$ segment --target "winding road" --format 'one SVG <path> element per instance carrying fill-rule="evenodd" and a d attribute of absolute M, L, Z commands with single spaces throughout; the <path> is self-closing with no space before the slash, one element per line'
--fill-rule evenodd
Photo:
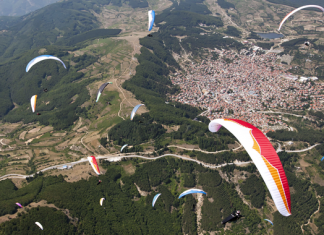
<path fill-rule="evenodd" d="M 232 163 L 227 163 L 216 165 L 205 163 L 198 160 L 183 156 L 174 154 L 165 154 L 160 156 L 154 157 L 148 157 L 137 155 L 122 155 L 98 155 L 97 159 L 105 159 L 112 162 L 120 161 L 124 158 L 139 158 L 149 160 L 155 160 L 163 157 L 170 156 L 178 158 L 189 161 L 192 161 L 202 165 L 202 166 L 213 169 L 220 168 L 229 165 L 242 165 L 246 164 L 253 163 L 253 161 L 241 162 L 236 160 Z M 63 169 L 63 166 L 72 167 L 77 164 L 85 162 L 89 162 L 87 158 L 83 158 L 74 162 L 66 163 L 48 167 L 41 170 L 36 173 L 43 172 L 54 169 Z M 0 177 L 0 181 L 5 179 L 14 178 L 23 178 L 32 177 L 33 175 L 8 174 Z M 182 149 L 199 151 L 207 153 L 218 153 L 226 151 L 230 150 L 224 150 L 213 152 L 208 152 L 203 150 L 197 149 L 186 148 L 174 145 L 167 146 L 169 147 L 176 147 Z M 320 144 L 316 144 L 305 149 L 299 150 L 286 150 L 286 152 L 304 152 L 309 150 L 315 147 Z M 283 151 L 279 142 L 278 147 L 276 151 L 277 153 Z M 232 150 L 234 151 L 242 147 L 242 145 Z M 80 141 L 82 142 L 83 137 Z"/>
<path fill-rule="evenodd" d="M 213 169 L 220 168 L 229 165 L 242 165 L 252 163 L 252 161 L 243 162 L 237 161 L 237 160 L 232 163 L 226 163 L 218 165 L 215 165 L 202 162 L 198 160 L 174 154 L 166 154 L 156 157 L 148 157 L 137 155 L 121 155 L 123 156 L 117 155 L 108 155 L 100 156 L 100 155 L 95 159 L 105 159 L 109 161 L 114 162 L 120 161 L 124 158 L 139 158 L 149 160 L 154 160 L 168 156 L 176 157 L 184 160 L 196 162 L 196 163 L 200 164 L 205 167 Z M 83 158 L 79 160 L 74 162 L 73 162 L 62 164 L 57 165 L 45 168 L 37 172 L 38 173 L 43 172 L 54 169 L 63 169 L 64 164 L 68 167 L 72 167 L 77 164 L 83 163 L 84 162 L 88 162 L 88 158 Z M 3 180 L 13 178 L 23 178 L 32 177 L 33 175 L 8 174 L 0 177 L 0 181 Z"/>
<path fill-rule="evenodd" d="M 304 152 L 310 150 L 318 145 L 321 145 L 318 143 L 309 147 L 305 149 L 299 150 L 283 150 L 281 149 L 281 145 L 282 144 L 278 143 L 278 147 L 276 151 L 277 153 L 280 152 L 284 151 L 288 153 L 295 153 Z"/>

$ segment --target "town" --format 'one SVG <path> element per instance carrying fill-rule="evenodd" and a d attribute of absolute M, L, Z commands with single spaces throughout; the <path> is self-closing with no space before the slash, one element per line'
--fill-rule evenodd
<path fill-rule="evenodd" d="M 202 115 L 207 117 L 211 120 L 218 118 L 231 118 L 244 120 L 258 127 L 265 133 L 274 129 L 273 125 L 288 127 L 280 118 L 272 118 L 264 112 L 275 109 L 280 109 L 281 112 L 288 111 L 298 111 L 308 109 L 319 110 L 322 106 L 324 96 L 323 89 L 324 85 L 316 81 L 316 77 L 305 78 L 292 75 L 287 70 L 293 68 L 277 62 L 278 56 L 274 53 L 266 53 L 258 48 L 253 47 L 249 50 L 244 49 L 239 53 L 229 50 L 210 50 L 208 59 L 202 61 L 201 64 L 192 63 L 187 63 L 184 67 L 185 73 L 174 73 L 171 77 L 172 83 L 179 86 L 181 90 L 179 94 L 171 96 L 172 100 L 198 107 L 206 110 Z M 217 61 L 211 58 L 217 54 Z"/>

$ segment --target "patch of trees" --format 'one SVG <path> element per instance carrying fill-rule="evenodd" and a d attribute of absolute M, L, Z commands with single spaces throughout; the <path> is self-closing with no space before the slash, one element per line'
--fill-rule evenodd
<path fill-rule="evenodd" d="M 318 228 L 318 232 L 319 234 L 324 233 L 324 208 L 322 207 L 321 206 L 319 211 L 320 215 L 319 217 L 314 219 L 315 224 Z M 323 199 L 319 199 L 321 200 L 321 204 L 324 203 Z"/>
<path fill-rule="evenodd" d="M 77 63 L 74 66 L 75 69 L 78 70 L 85 68 L 94 63 L 98 60 L 98 58 L 94 56 L 86 54 L 83 54 L 83 55 L 75 57 L 72 57 L 71 60 L 75 63 Z M 80 75 L 81 77 L 81 74 Z"/>
<path fill-rule="evenodd" d="M 14 203 L 19 202 L 23 207 L 30 203 L 34 201 L 36 197 L 40 192 L 42 188 L 44 182 L 46 187 L 52 183 L 62 182 L 64 177 L 60 176 L 62 177 L 52 179 L 48 178 L 43 182 L 43 178 L 39 178 L 35 179 L 32 183 L 20 189 L 16 188 L 16 186 L 9 180 L 0 181 L 1 190 L 0 195 L 0 216 L 7 214 L 12 214 L 17 212 L 18 206 Z"/>
<path fill-rule="evenodd" d="M 19 213 L 17 218 L 11 220 L 0 224 L 0 230 L 2 235 L 21 234 L 32 235 L 43 234 L 43 232 L 35 223 L 36 221 L 41 223 L 45 231 L 49 234 L 68 234 L 72 235 L 74 234 L 78 234 L 77 229 L 74 225 L 70 223 L 70 219 L 62 212 L 54 208 L 46 207 L 36 207 L 38 208 L 27 209 L 27 213 L 22 212 L 21 214 Z"/>
<path fill-rule="evenodd" d="M 153 123 L 154 119 L 149 116 L 150 115 L 146 113 L 139 116 L 135 116 L 133 120 L 126 120 L 116 125 L 108 131 L 109 139 L 115 140 L 117 145 L 122 145 L 126 144 L 133 145 L 139 144 L 147 141 L 150 139 L 155 139 L 160 136 L 167 131 L 160 125 L 162 124 L 157 124 Z"/>
<path fill-rule="evenodd" d="M 163 13 L 172 11 L 176 10 L 177 11 L 185 11 L 197 13 L 205 15 L 210 14 L 212 13 L 204 3 L 203 5 L 204 1 L 202 0 L 183 0 L 179 2 L 176 2 L 175 0 L 171 6 L 163 11 Z M 160 15 L 159 13 L 158 17 Z"/>
<path fill-rule="evenodd" d="M 227 30 L 223 33 L 227 33 L 225 34 L 236 37 L 240 37 L 241 35 L 241 31 L 236 28 L 232 26 L 227 26 Z"/>
<path fill-rule="evenodd" d="M 250 34 L 247 39 L 254 39 L 261 40 L 261 38 L 257 33 L 252 31 L 251 33 L 250 31 Z"/>
<path fill-rule="evenodd" d="M 184 177 L 184 187 L 191 188 L 195 186 L 196 185 L 195 176 L 196 175 L 190 174 L 185 174 Z"/>
<path fill-rule="evenodd" d="M 186 198 L 186 202 L 185 202 L 183 210 L 184 210 L 182 218 L 182 227 L 184 234 L 192 235 L 197 234 L 197 222 L 195 210 L 196 205 L 196 201 L 192 195 L 187 195 Z"/>
<path fill-rule="evenodd" d="M 275 132 L 271 132 L 267 133 L 268 137 L 278 139 L 276 140 L 284 141 L 288 141 L 294 139 L 294 141 L 302 141 L 307 142 L 312 145 L 316 143 L 323 143 L 324 139 L 324 136 L 321 130 L 310 129 L 306 128 L 297 127 L 298 131 L 298 132 L 289 131 L 285 130 L 276 130 Z"/>
<path fill-rule="evenodd" d="M 173 172 L 174 172 L 174 170 L 172 166 L 168 167 L 168 161 L 165 159 L 158 159 L 158 160 L 147 163 L 144 166 L 137 169 L 135 174 L 131 176 L 133 180 L 141 189 L 142 190 L 147 191 L 151 191 L 151 186 L 155 187 L 159 185 L 163 182 L 168 180 Z"/>
<path fill-rule="evenodd" d="M 129 0 L 128 4 L 133 8 L 145 8 L 149 6 L 147 0 Z"/>
<path fill-rule="evenodd" d="M 235 5 L 226 1 L 227 0 L 218 0 L 217 3 L 220 7 L 224 9 L 235 8 Z"/>
<path fill-rule="evenodd" d="M 255 208 L 260 208 L 264 205 L 265 195 L 265 191 L 263 181 L 263 179 L 256 176 L 257 175 L 252 175 L 248 178 L 247 178 L 245 182 L 240 185 L 240 188 L 243 193 L 243 194 L 248 195 L 248 198 L 251 202 L 252 206 L 257 207 Z"/>
<path fill-rule="evenodd" d="M 309 41 L 308 40 L 307 38 L 296 38 L 298 39 L 294 39 L 283 43 L 280 45 L 286 49 L 284 50 L 297 50 L 298 48 L 298 46 L 296 45 L 303 44 L 304 44 L 305 41 Z"/>
<path fill-rule="evenodd" d="M 257 42 L 257 44 L 258 46 L 263 48 L 264 49 L 270 50 L 270 48 L 275 44 L 273 42 L 269 43 Z"/>
<path fill-rule="evenodd" d="M 216 165 L 225 163 L 232 162 L 235 160 L 244 161 L 249 161 L 251 160 L 248 154 L 244 151 L 240 152 L 236 152 L 228 151 L 215 154 L 209 154 L 201 152 L 195 151 L 194 151 L 190 153 L 191 158 L 192 157 L 197 157 L 198 160 L 204 162 L 212 164 L 216 164 Z"/>
<path fill-rule="evenodd" d="M 215 48 L 222 49 L 220 48 L 227 49 L 235 49 L 239 51 L 243 48 L 244 48 L 243 44 L 233 39 L 229 38 L 223 38 L 223 35 L 219 34 L 213 34 L 211 35 L 197 35 L 194 37 L 188 37 L 183 39 L 181 44 L 186 51 L 190 51 L 194 53 L 194 56 L 198 54 L 200 49 L 203 48 Z"/>
<path fill-rule="evenodd" d="M 213 138 L 210 138 L 202 136 L 203 137 L 199 137 L 198 144 L 199 144 L 199 148 L 209 151 L 213 152 L 221 150 L 228 149 L 228 144 L 233 144 L 236 142 L 231 138 L 229 137 L 225 138 L 227 137 L 217 139 Z"/>
<path fill-rule="evenodd" d="M 317 111 L 315 112 L 312 108 L 309 112 L 309 115 L 314 116 L 320 119 L 324 119 L 324 113 L 319 111 Z"/>
<path fill-rule="evenodd" d="M 299 157 L 297 153 L 288 153 L 284 151 L 283 152 L 279 152 L 278 155 L 282 164 L 284 168 L 290 171 L 294 171 L 295 166 L 294 163 L 296 163 L 298 161 Z"/>

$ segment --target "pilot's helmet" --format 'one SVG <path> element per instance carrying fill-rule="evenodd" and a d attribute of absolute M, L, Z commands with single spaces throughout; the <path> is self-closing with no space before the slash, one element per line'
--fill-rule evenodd
<path fill-rule="evenodd" d="M 238 214 L 240 214 L 240 211 L 235 212 Z"/>

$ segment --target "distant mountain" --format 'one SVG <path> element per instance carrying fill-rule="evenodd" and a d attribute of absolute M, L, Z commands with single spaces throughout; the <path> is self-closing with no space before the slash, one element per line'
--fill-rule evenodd
<path fill-rule="evenodd" d="M 286 5 L 294 7 L 299 7 L 303 5 L 311 5 L 309 4 L 315 5 L 319 5 L 323 6 L 324 3 L 323 0 L 266 0 L 269 2 L 273 3 Z"/>
<path fill-rule="evenodd" d="M 9 0 L 11 1 L 5 0 L 0 0 L 0 16 L 20 16 L 24 15 L 41 8 L 48 5 L 60 1 L 58 0 Z"/>

